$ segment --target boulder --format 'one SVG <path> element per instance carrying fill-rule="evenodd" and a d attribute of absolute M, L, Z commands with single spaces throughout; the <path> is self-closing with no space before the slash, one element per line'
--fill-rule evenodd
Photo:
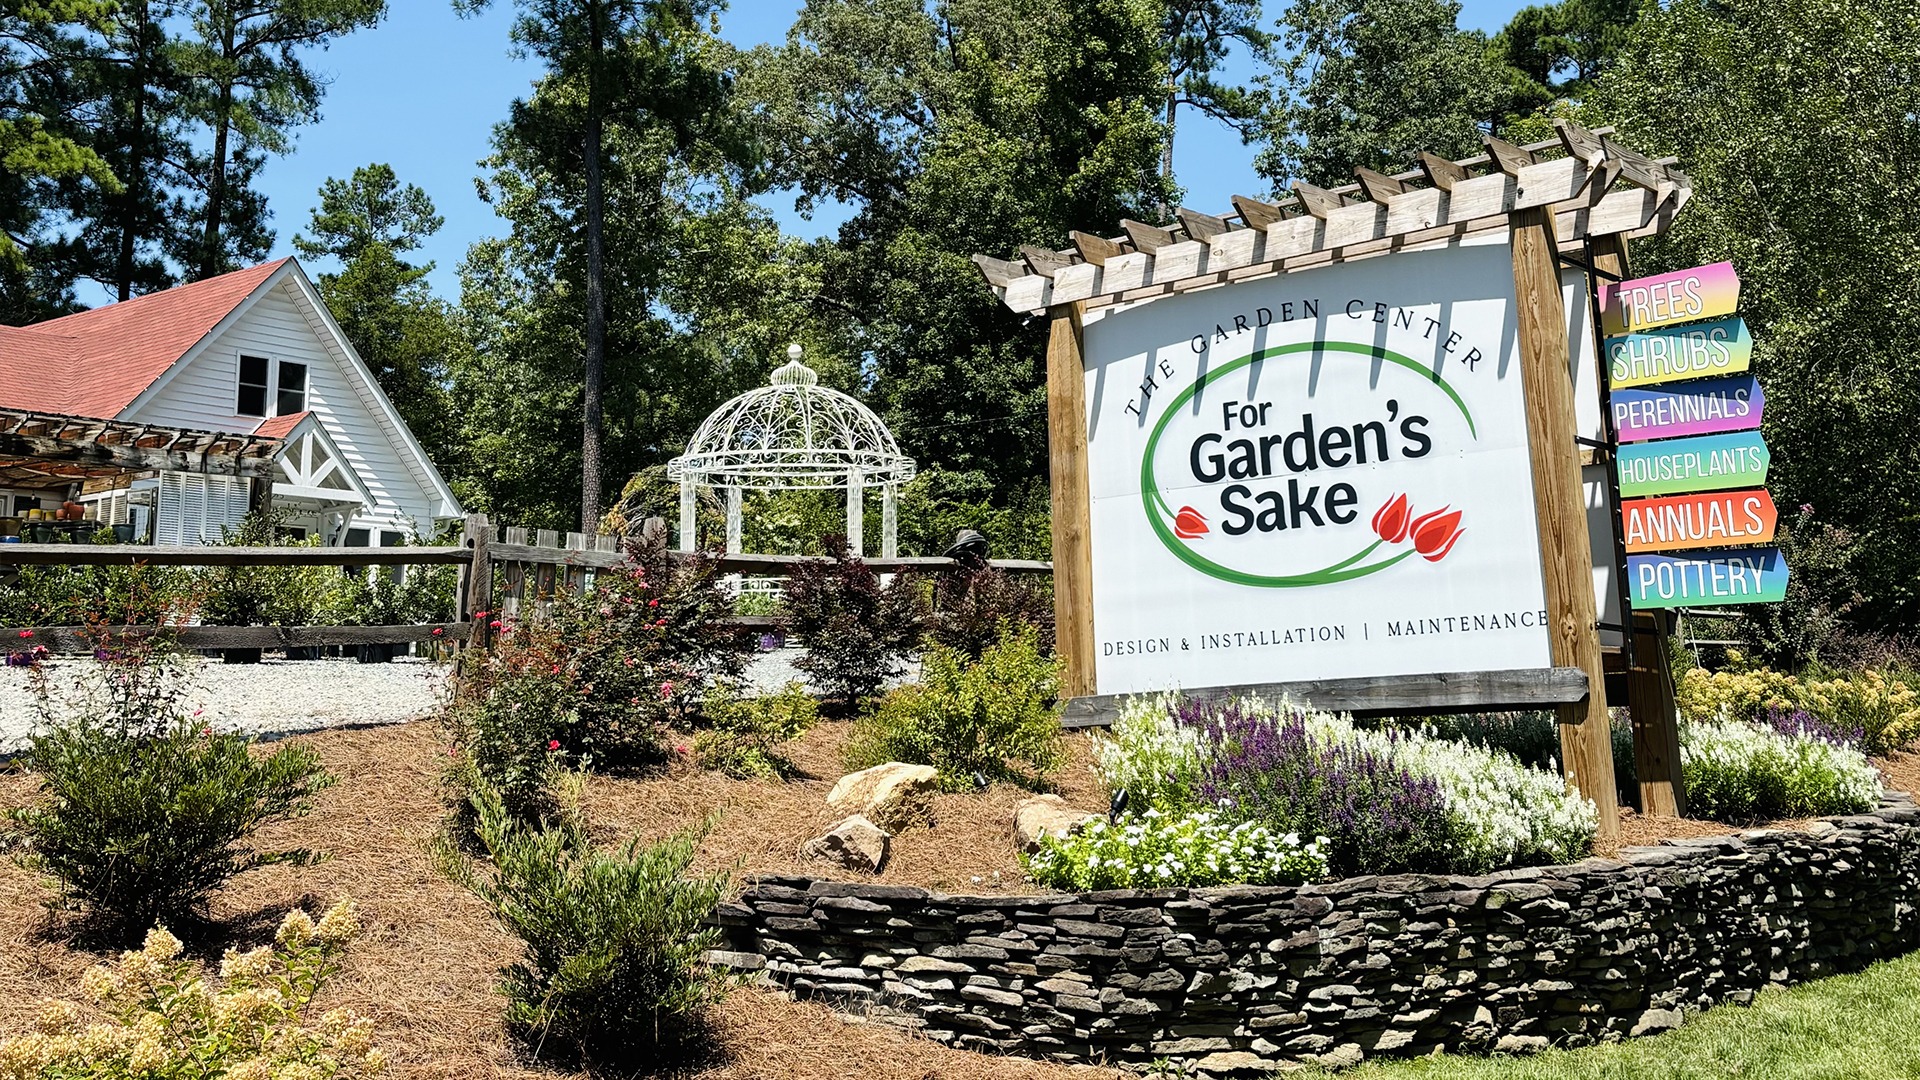
<path fill-rule="evenodd" d="M 1014 827 L 1017 839 L 1024 851 L 1031 853 L 1039 850 L 1041 838 L 1049 836 L 1059 840 L 1076 833 L 1091 821 L 1103 820 L 1102 815 L 1072 808 L 1058 795 L 1044 794 L 1023 801 L 1016 806 L 1014 812 Z"/>
<path fill-rule="evenodd" d="M 844 776 L 836 783 L 827 796 L 828 805 L 835 810 L 863 816 L 873 821 L 891 825 L 903 823 L 925 815 L 928 798 L 937 790 L 937 770 L 930 766 L 890 762 Z"/>
<path fill-rule="evenodd" d="M 847 869 L 876 874 L 887 859 L 890 843 L 890 835 L 862 815 L 852 815 L 834 824 L 822 835 L 806 843 L 801 850 L 802 857 L 831 861 Z"/>

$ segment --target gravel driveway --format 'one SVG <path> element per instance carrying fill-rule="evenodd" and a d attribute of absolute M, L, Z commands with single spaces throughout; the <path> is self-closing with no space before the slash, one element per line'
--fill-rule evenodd
<path fill-rule="evenodd" d="M 186 695 L 189 710 L 197 710 L 216 729 L 260 733 L 286 733 L 343 725 L 402 722 L 429 716 L 440 706 L 448 666 L 406 658 L 386 664 L 362 664 L 349 660 L 294 661 L 270 660 L 254 665 L 230 665 L 202 657 L 189 663 Z M 0 668 L 0 754 L 19 750 L 38 715 L 29 672 L 20 668 Z M 805 653 L 801 648 L 785 648 L 758 655 L 744 674 L 749 685 L 762 693 L 777 691 L 790 680 L 806 681 L 792 664 Z M 46 668 L 54 692 L 71 695 L 92 660 L 70 659 L 51 662 Z M 917 664 L 910 664 L 907 678 L 917 674 Z"/>

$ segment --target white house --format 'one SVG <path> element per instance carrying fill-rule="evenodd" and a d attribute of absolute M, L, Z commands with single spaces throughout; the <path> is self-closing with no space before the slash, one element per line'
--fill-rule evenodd
<path fill-rule="evenodd" d="M 282 440 L 271 496 L 275 507 L 286 512 L 294 535 L 346 546 L 392 545 L 463 513 L 455 496 L 344 335 L 297 261 L 286 259 L 22 328 L 0 326 L 0 408 L 202 431 L 241 433 Z M 131 524 L 158 544 L 216 542 L 249 508 L 248 480 L 207 471 L 159 471 L 84 483 L 78 501 L 99 504 L 102 520 Z M 0 479 L 0 517 L 59 503 L 44 490 L 8 490 Z"/>

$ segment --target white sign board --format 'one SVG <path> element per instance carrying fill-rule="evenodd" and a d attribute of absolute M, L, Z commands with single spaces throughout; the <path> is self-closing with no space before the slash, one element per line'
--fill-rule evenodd
<path fill-rule="evenodd" d="M 1094 311 L 1085 324 L 1097 691 L 1108 694 L 1270 682 L 1549 667 L 1550 657 L 1513 308 L 1514 288 L 1509 247 L 1495 244 L 1413 252 Z"/>

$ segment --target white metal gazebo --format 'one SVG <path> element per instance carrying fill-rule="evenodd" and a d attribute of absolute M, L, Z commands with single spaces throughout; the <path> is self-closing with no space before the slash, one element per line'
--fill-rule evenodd
<path fill-rule="evenodd" d="M 769 384 L 728 400 L 704 420 L 683 454 L 669 462 L 668 475 L 680 483 L 680 550 L 691 551 L 697 546 L 695 514 L 698 484 L 723 490 L 725 496 L 727 553 L 742 551 L 742 503 L 745 490 L 846 490 L 847 540 L 854 554 L 862 554 L 865 488 L 880 487 L 882 497 L 882 557 L 897 554 L 897 499 L 899 488 L 915 476 L 915 461 L 903 454 L 888 428 L 873 412 L 849 395 L 819 385 L 817 374 L 801 362 L 802 348 L 797 343 L 787 348 L 788 362 L 773 372 Z"/>

